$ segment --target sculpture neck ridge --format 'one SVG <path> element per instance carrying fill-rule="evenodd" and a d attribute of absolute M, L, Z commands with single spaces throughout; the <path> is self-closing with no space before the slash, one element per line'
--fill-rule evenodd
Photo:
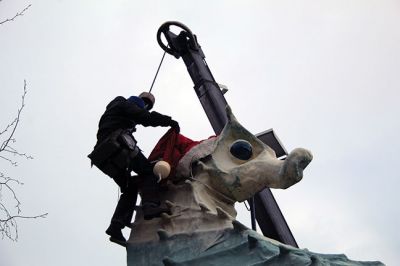
<path fill-rule="evenodd" d="M 232 221 L 235 220 L 237 214 L 234 208 L 234 201 L 213 189 L 210 185 L 207 178 L 199 174 L 193 181 L 187 180 L 179 184 L 175 185 L 171 183 L 168 184 L 168 190 L 162 194 L 162 202 L 165 202 L 171 210 L 171 215 L 164 214 L 159 218 L 155 218 L 151 220 L 144 220 L 141 211 L 138 211 L 132 227 L 131 235 L 129 239 L 129 243 L 141 243 L 159 240 L 182 234 L 190 235 L 199 232 L 223 230 L 229 228 L 233 228 Z"/>

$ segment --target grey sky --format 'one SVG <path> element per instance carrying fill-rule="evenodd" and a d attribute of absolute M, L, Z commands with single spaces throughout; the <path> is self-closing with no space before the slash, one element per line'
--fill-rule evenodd
<path fill-rule="evenodd" d="M 1 129 L 12 119 L 18 107 L 25 78 L 28 84 L 27 103 L 17 135 L 17 148 L 34 156 L 34 161 L 20 161 L 20 166 L 15 169 L 0 161 L 0 168 L 26 183 L 18 191 L 26 215 L 50 212 L 47 219 L 19 221 L 19 242 L 0 241 L 0 265 L 125 265 L 125 249 L 109 243 L 104 233 L 117 200 L 117 189 L 113 182 L 96 169 L 90 169 L 87 155 L 94 144 L 98 120 L 108 102 L 117 95 L 127 96 L 148 90 L 162 54 L 155 37 L 158 27 L 167 20 L 178 20 L 189 26 L 198 37 L 215 78 L 230 89 L 226 97 L 239 121 L 252 132 L 257 133 L 273 127 L 288 151 L 298 147 L 309 148 L 315 156 L 300 183 L 286 190 L 273 192 L 299 245 L 316 252 L 343 253 L 356 260 L 379 260 L 394 266 L 399 259 L 400 235 L 396 227 L 400 222 L 399 199 L 397 188 L 400 182 L 397 164 L 400 141 L 396 134 L 400 129 L 399 115 L 400 23 L 400 2 L 383 0 L 319 1 L 150 1 L 42 1 L 34 1 L 24 16 L 0 26 L 0 43 Z M 157 111 L 170 115 L 181 123 L 182 134 L 196 140 L 203 139 L 214 134 L 193 90 L 193 85 L 182 62 L 167 55 L 154 89 Z M 166 128 L 139 128 L 136 136 L 142 149 L 148 154 Z M 32 2 L 20 0 L 2 0 L 0 4 L 0 20 L 11 17 Z M 238 204 L 239 220 L 249 225 L 249 218 L 242 204 Z"/>

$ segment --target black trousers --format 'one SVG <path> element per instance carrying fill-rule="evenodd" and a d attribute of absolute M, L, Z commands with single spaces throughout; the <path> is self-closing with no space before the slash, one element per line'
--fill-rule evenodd
<path fill-rule="evenodd" d="M 143 154 L 144 153 L 140 152 L 130 160 L 129 170 L 123 171 L 117 175 L 112 177 L 115 182 L 117 183 L 120 188 L 122 193 L 118 202 L 110 223 L 117 225 L 122 228 L 131 223 L 132 218 L 136 204 L 139 189 L 141 191 L 142 201 L 143 204 L 150 203 L 154 203 L 159 204 L 159 185 L 156 177 L 153 173 L 153 166 Z M 139 176 L 136 178 L 132 178 L 129 171 L 134 171 Z"/>

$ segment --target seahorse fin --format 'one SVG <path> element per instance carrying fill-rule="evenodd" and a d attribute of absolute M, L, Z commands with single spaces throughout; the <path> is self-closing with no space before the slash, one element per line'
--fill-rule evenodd
<path fill-rule="evenodd" d="M 200 206 L 201 211 L 205 212 L 209 212 L 211 210 L 203 203 L 199 203 L 199 208 Z"/>
<path fill-rule="evenodd" d="M 163 229 L 159 229 L 158 231 L 157 229 L 157 233 L 158 235 L 160 240 L 167 240 L 170 236 L 167 231 Z"/>
<path fill-rule="evenodd" d="M 220 218 L 227 219 L 232 219 L 232 217 L 225 211 L 221 208 L 220 207 L 216 207 L 217 214 Z"/>

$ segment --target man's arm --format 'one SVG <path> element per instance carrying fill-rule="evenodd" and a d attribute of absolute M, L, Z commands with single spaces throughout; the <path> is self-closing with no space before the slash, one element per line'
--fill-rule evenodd
<path fill-rule="evenodd" d="M 141 108 L 137 105 L 134 103 L 130 102 L 126 100 L 124 104 L 124 110 L 127 116 L 133 119 L 138 124 L 140 124 L 146 127 L 149 126 L 155 127 L 158 126 L 171 126 L 171 123 L 174 124 L 172 121 L 173 121 L 170 116 L 164 115 L 159 113 L 155 111 L 149 112 L 145 109 Z"/>

